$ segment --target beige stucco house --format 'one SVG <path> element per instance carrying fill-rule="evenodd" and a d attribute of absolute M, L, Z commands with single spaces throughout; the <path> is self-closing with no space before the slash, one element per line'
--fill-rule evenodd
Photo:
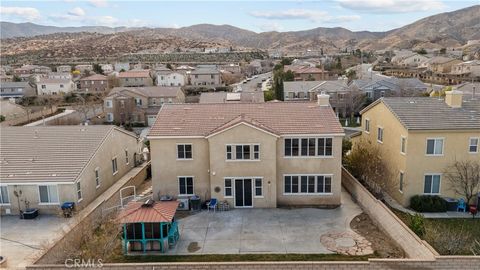
<path fill-rule="evenodd" d="M 64 202 L 75 202 L 77 209 L 82 209 L 106 190 L 135 166 L 136 160 L 139 156 L 141 146 L 134 134 L 113 126 L 48 126 L 44 127 L 4 127 L 0 133 L 0 214 L 19 214 L 19 209 L 34 208 L 39 209 L 40 214 L 53 214 L 60 211 L 60 205 Z"/>
<path fill-rule="evenodd" d="M 239 208 L 248 207 L 270 208 L 282 205 L 311 205 L 327 207 L 338 206 L 341 202 L 341 151 L 344 132 L 328 102 L 328 95 L 323 95 L 318 103 L 304 102 L 188 104 L 165 104 L 159 112 L 157 119 L 148 136 L 150 140 L 152 166 L 153 192 L 155 199 L 165 195 L 181 198 L 197 195 L 203 200 L 214 198 L 228 202 L 230 206 Z"/>
<path fill-rule="evenodd" d="M 459 198 L 461 197 L 452 191 L 450 184 L 444 177 L 445 170 L 456 160 L 480 160 L 480 100 L 465 96 L 459 91 L 448 91 L 445 99 L 422 97 L 406 97 L 382 98 L 371 104 L 362 111 L 362 134 L 353 138 L 354 144 L 362 140 L 367 140 L 379 146 L 385 159 L 396 178 L 394 182 L 397 186 L 391 195 L 403 205 L 408 206 L 413 195 L 422 194 L 428 194 Z"/>

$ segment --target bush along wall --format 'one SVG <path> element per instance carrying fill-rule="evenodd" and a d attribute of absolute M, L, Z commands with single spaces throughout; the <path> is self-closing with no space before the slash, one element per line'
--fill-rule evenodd
<path fill-rule="evenodd" d="M 434 195 L 416 195 L 411 198 L 410 203 L 410 207 L 414 210 L 418 212 L 446 212 L 447 210 L 447 204 L 445 200 L 438 196 Z"/>

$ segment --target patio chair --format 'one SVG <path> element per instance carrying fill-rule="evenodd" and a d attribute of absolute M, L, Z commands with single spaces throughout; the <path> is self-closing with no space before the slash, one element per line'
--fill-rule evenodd
<path fill-rule="evenodd" d="M 462 212 L 466 212 L 467 207 L 466 204 L 465 200 L 462 198 L 460 199 L 459 199 L 457 207 L 457 212 L 461 210 Z"/>
<path fill-rule="evenodd" d="M 216 212 L 217 203 L 218 203 L 216 198 L 211 198 L 210 202 L 207 203 L 207 211 L 210 211 L 208 210 L 213 209 L 214 212 Z"/>

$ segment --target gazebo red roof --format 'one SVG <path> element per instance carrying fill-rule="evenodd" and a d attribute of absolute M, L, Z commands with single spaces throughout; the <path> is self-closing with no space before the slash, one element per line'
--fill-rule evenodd
<path fill-rule="evenodd" d="M 161 201 L 159 202 L 155 202 L 149 206 L 143 206 L 145 202 L 132 202 L 128 203 L 125 209 L 121 212 L 117 218 L 118 222 L 123 223 L 153 223 L 168 222 L 172 222 L 174 216 L 176 212 L 179 202 L 177 201 Z"/>

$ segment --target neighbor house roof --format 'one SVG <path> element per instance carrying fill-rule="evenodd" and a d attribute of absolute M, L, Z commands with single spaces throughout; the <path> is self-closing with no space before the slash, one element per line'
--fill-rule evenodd
<path fill-rule="evenodd" d="M 74 182 L 101 145 L 111 133 L 117 130 L 133 136 L 131 133 L 122 130 L 114 126 L 99 126 L 58 126 L 24 127 L 2 127 L 0 134 L 0 179 L 2 183 L 41 182 Z"/>
<path fill-rule="evenodd" d="M 346 82 L 342 80 L 335 81 L 284 81 L 284 92 L 296 92 L 300 91 L 315 92 L 319 92 L 323 91 L 330 92 L 349 91 Z"/>
<path fill-rule="evenodd" d="M 211 134 L 219 128 L 241 117 L 242 121 L 247 121 L 257 126 L 262 126 L 270 132 L 277 135 L 298 134 L 344 134 L 343 130 L 334 113 L 330 106 L 319 106 L 315 103 L 307 102 L 273 102 L 269 103 L 226 103 L 200 104 L 164 104 L 160 110 L 155 123 L 150 131 L 149 136 L 153 137 L 158 136 L 207 136 Z"/>
<path fill-rule="evenodd" d="M 121 211 L 117 218 L 118 222 L 125 224 L 128 223 L 153 223 L 168 222 L 172 222 L 174 216 L 176 212 L 179 202 L 177 201 L 157 201 L 150 205 L 146 204 L 143 202 L 136 202 L 132 201 L 127 204 L 126 208 Z"/>
<path fill-rule="evenodd" d="M 453 108 L 447 105 L 443 99 L 431 97 L 395 97 L 391 98 L 381 98 L 371 104 L 361 111 L 362 114 L 377 104 L 382 103 L 391 111 L 407 130 L 448 130 L 471 129 L 480 129 L 480 99 L 472 99 L 469 97 L 464 97 L 461 108 Z"/>
<path fill-rule="evenodd" d="M 30 82 L 3 82 L 0 84 L 0 88 L 23 88 L 30 87 L 32 86 L 28 83 Z"/>
<path fill-rule="evenodd" d="M 437 57 L 433 57 L 427 62 L 430 64 L 442 64 L 457 60 L 457 59 L 447 57 L 439 56 L 435 56 Z"/>
<path fill-rule="evenodd" d="M 119 78 L 139 78 L 150 77 L 150 71 L 148 70 L 132 70 L 130 71 L 120 72 L 118 75 Z"/>
<path fill-rule="evenodd" d="M 313 67 L 306 65 L 285 65 L 284 68 L 285 72 L 286 71 L 290 70 L 291 71 L 298 74 L 305 74 L 320 73 L 324 73 L 325 71 L 319 68 Z"/>
<path fill-rule="evenodd" d="M 219 74 L 220 72 L 219 70 L 212 68 L 199 68 L 192 71 L 191 72 L 192 75 L 202 75 L 215 74 Z"/>
<path fill-rule="evenodd" d="M 36 84 L 49 83 L 56 83 L 61 84 L 59 83 L 67 84 L 73 82 L 69 79 L 53 78 L 40 78 L 38 83 Z"/>
<path fill-rule="evenodd" d="M 201 93 L 200 99 L 199 103 L 225 103 L 246 102 L 250 102 L 257 103 L 264 102 L 264 93 L 260 91 L 254 92 L 240 92 L 236 93 L 224 92 L 207 92 Z"/>
<path fill-rule="evenodd" d="M 148 87 L 116 87 L 111 90 L 108 96 L 112 96 L 123 92 L 130 92 L 147 97 L 175 97 L 182 91 L 181 87 L 169 86 L 152 86 Z"/>
<path fill-rule="evenodd" d="M 107 80 L 107 76 L 100 74 L 96 74 L 80 79 L 82 81 L 88 80 L 91 81 L 102 81 Z"/>

